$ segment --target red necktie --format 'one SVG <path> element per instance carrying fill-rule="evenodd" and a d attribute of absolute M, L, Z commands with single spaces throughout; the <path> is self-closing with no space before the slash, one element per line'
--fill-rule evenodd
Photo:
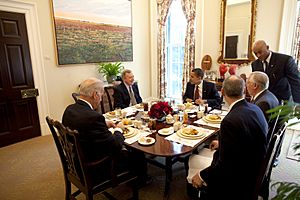
<path fill-rule="evenodd" d="M 199 97 L 199 86 L 198 85 L 194 86 L 196 87 L 194 96 L 194 100 L 199 99 L 200 95 Z"/>

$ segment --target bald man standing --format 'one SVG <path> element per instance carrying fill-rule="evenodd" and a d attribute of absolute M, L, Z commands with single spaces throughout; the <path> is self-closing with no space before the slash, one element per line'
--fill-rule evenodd
<path fill-rule="evenodd" d="M 269 79 L 269 89 L 277 98 L 281 103 L 281 100 L 292 100 L 295 102 L 300 103 L 300 81 L 299 72 L 296 64 L 294 60 L 291 56 L 270 51 L 268 46 L 265 41 L 261 40 L 254 43 L 252 50 L 258 59 L 252 63 L 252 71 L 260 71 L 264 72 L 268 75 Z"/>

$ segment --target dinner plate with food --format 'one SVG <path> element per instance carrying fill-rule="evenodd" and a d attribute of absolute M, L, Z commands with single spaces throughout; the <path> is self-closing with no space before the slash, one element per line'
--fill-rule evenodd
<path fill-rule="evenodd" d="M 170 128 L 164 128 L 159 130 L 158 133 L 161 135 L 166 136 L 170 135 L 174 133 L 174 128 L 172 127 L 168 127 Z"/>
<path fill-rule="evenodd" d="M 212 123 L 217 123 L 215 124 L 221 123 L 222 119 L 223 119 L 222 116 L 215 114 L 209 114 L 207 115 L 202 118 L 205 122 Z"/>
<path fill-rule="evenodd" d="M 107 112 L 105 115 L 108 117 L 112 118 L 117 117 L 116 112 L 117 111 L 109 111 L 111 112 Z"/>
<path fill-rule="evenodd" d="M 142 137 L 138 139 L 138 143 L 141 145 L 151 145 L 155 143 L 155 139 L 151 137 Z"/>
<path fill-rule="evenodd" d="M 183 138 L 190 139 L 199 139 L 205 136 L 206 135 L 205 132 L 204 132 L 199 129 L 195 128 L 191 126 L 187 126 L 189 127 L 186 127 L 182 129 L 181 129 L 176 132 L 178 136 Z"/>
<path fill-rule="evenodd" d="M 121 119 L 123 120 L 121 121 L 123 125 L 128 126 L 133 126 L 133 122 L 132 119 L 127 118 L 123 118 L 125 119 Z"/>
<path fill-rule="evenodd" d="M 123 135 L 125 138 L 129 138 L 134 136 L 138 134 L 138 130 L 134 128 L 130 127 L 124 127 L 123 131 Z"/>

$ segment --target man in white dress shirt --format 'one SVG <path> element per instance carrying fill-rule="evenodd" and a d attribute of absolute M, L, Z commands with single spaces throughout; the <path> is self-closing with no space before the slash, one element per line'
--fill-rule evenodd
<path fill-rule="evenodd" d="M 204 73 L 200 68 L 196 68 L 192 70 L 190 77 L 190 82 L 187 83 L 186 90 L 183 96 L 183 102 L 194 102 L 198 105 L 208 103 L 208 107 L 209 106 L 213 108 L 219 108 L 221 103 L 221 99 L 219 94 L 214 83 L 203 80 L 204 74 Z"/>

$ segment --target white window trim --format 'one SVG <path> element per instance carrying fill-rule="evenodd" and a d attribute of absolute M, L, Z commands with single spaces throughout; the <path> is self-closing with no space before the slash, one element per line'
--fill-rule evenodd
<path fill-rule="evenodd" d="M 284 1 L 282 18 L 280 35 L 279 44 L 279 52 L 289 55 L 291 55 L 291 50 L 293 39 L 293 35 L 295 28 L 296 17 L 297 9 L 297 1 L 293 0 L 288 0 Z"/>

